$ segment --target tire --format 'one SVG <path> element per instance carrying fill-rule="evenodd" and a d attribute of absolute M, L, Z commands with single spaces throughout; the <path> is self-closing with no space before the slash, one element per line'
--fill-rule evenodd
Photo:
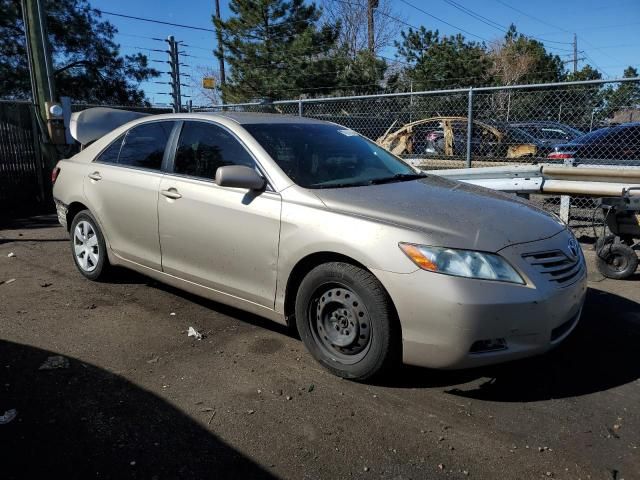
<path fill-rule="evenodd" d="M 307 349 L 318 362 L 337 376 L 358 381 L 362 381 L 381 376 L 401 361 L 401 337 L 400 328 L 391 300 L 382 285 L 370 272 L 348 263 L 333 262 L 320 265 L 310 271 L 302 281 L 297 293 L 295 306 L 296 324 L 301 338 Z"/>
<path fill-rule="evenodd" d="M 71 224 L 70 233 L 71 243 L 71 252 L 76 266 L 82 275 L 91 280 L 97 281 L 105 278 L 110 268 L 105 241 L 97 222 L 89 210 L 81 210 L 74 218 Z"/>
<path fill-rule="evenodd" d="M 601 274 L 608 278 L 615 279 L 625 279 L 634 274 L 638 266 L 638 257 L 635 251 L 629 246 L 623 243 L 617 242 L 612 234 L 603 238 L 599 238 L 596 244 L 596 249 L 597 257 L 596 261 L 597 267 Z"/>

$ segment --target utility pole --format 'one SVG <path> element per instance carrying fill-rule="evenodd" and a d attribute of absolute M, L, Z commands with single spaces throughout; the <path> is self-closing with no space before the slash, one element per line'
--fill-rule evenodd
<path fill-rule="evenodd" d="M 178 45 L 174 37 L 175 36 L 169 36 L 166 40 L 169 46 L 168 54 L 169 53 L 170 79 L 173 113 L 179 113 L 181 105 L 180 84 L 179 61 Z"/>
<path fill-rule="evenodd" d="M 40 125 L 45 126 L 47 132 L 43 132 L 46 141 L 55 144 L 62 144 L 66 143 L 63 119 L 63 111 L 61 106 L 57 101 L 55 88 L 54 75 L 51 59 L 51 53 L 48 41 L 46 14 L 42 0 L 22 0 L 22 7 L 32 91 L 32 99 L 37 108 Z"/>
<path fill-rule="evenodd" d="M 573 73 L 576 74 L 578 69 L 578 53 L 577 40 L 577 36 L 574 32 L 573 43 Z"/>
<path fill-rule="evenodd" d="M 368 17 L 368 48 L 371 54 L 374 54 L 375 47 L 374 38 L 374 9 L 378 7 L 378 0 L 368 0 L 367 19 Z"/>
<path fill-rule="evenodd" d="M 170 77 L 170 82 L 154 82 L 160 84 L 169 84 L 171 87 L 171 93 L 162 92 L 163 95 L 171 95 L 173 112 L 177 113 L 182 111 L 182 97 L 190 98 L 189 94 L 184 96 L 181 92 L 181 86 L 189 86 L 180 82 L 181 80 L 180 66 L 187 66 L 184 64 L 180 63 L 179 57 L 182 52 L 179 51 L 179 47 L 182 42 L 175 40 L 174 36 L 170 36 L 165 40 L 170 48 L 166 51 L 169 56 L 169 60 L 165 62 L 168 63 L 170 67 L 170 71 L 168 73 Z M 159 60 L 153 60 L 161 63 L 163 62 Z M 185 76 L 190 78 L 189 74 Z"/>
<path fill-rule="evenodd" d="M 219 62 L 220 77 L 220 81 L 221 85 L 225 85 L 225 75 L 224 54 L 224 50 L 222 42 L 222 33 L 220 28 L 216 25 L 217 46 Z M 220 9 L 219 0 L 215 0 L 215 14 L 217 19 L 220 20 L 221 18 L 220 13 Z"/>

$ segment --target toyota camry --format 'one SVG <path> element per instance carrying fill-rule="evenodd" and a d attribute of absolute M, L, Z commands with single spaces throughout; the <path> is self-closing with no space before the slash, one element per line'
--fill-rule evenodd
<path fill-rule="evenodd" d="M 73 135 L 84 144 L 81 153 L 58 163 L 53 173 L 57 217 L 70 233 L 70 252 L 80 273 L 90 280 L 102 280 L 113 265 L 126 267 L 173 286 L 296 328 L 309 353 L 326 368 L 342 377 L 364 381 L 400 363 L 436 368 L 463 368 L 496 363 L 544 353 L 568 336 L 579 320 L 586 290 L 586 270 L 583 255 L 572 233 L 557 218 L 520 199 L 502 193 L 422 173 L 353 130 L 331 123 L 301 117 L 245 113 L 186 113 L 146 116 L 95 108 L 75 115 L 72 124 Z"/>

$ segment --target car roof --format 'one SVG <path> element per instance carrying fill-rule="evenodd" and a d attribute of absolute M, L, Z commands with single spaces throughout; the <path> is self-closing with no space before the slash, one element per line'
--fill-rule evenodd
<path fill-rule="evenodd" d="M 165 114 L 153 117 L 178 118 L 207 118 L 212 119 L 224 117 L 242 125 L 247 124 L 330 124 L 330 122 L 299 116 L 274 113 L 241 112 L 227 111 L 221 112 L 202 112 L 171 114 Z"/>
<path fill-rule="evenodd" d="M 525 121 L 509 122 L 511 126 L 569 126 L 560 122 L 544 120 Z"/>

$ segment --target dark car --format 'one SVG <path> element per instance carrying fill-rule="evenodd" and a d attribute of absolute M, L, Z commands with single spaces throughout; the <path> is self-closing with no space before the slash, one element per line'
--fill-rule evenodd
<path fill-rule="evenodd" d="M 539 142 L 546 146 L 550 147 L 572 141 L 585 134 L 584 132 L 563 123 L 552 121 L 529 121 L 527 122 L 509 122 L 510 126 L 524 131 L 535 138 Z"/>
<path fill-rule="evenodd" d="M 567 163 L 587 163 L 609 165 L 621 164 L 626 165 L 640 165 L 640 122 L 633 122 L 599 129 L 586 134 L 567 143 L 556 145 L 555 150 L 547 156 L 549 160 L 560 160 Z"/>

